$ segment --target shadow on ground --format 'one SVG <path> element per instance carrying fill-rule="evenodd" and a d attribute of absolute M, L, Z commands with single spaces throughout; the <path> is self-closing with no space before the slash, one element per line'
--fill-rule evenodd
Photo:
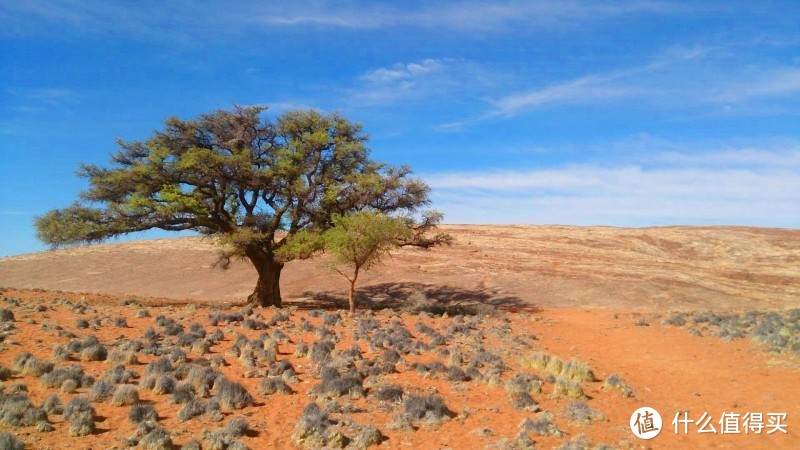
<path fill-rule="evenodd" d="M 540 308 L 515 296 L 496 293 L 486 289 L 469 289 L 445 285 L 405 282 L 401 283 L 385 283 L 370 285 L 358 288 L 357 295 L 357 308 L 378 310 L 389 308 L 416 312 L 425 311 L 434 313 L 465 314 L 485 313 L 493 309 L 515 312 L 539 312 Z M 302 309 L 346 309 L 348 306 L 347 297 L 339 292 L 327 291 L 305 291 L 302 298 L 290 303 Z"/>

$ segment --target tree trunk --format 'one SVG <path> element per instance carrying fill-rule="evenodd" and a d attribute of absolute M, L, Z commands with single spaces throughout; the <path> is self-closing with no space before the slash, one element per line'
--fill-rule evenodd
<path fill-rule="evenodd" d="M 253 250 L 246 253 L 258 272 L 258 280 L 253 293 L 248 296 L 248 302 L 254 306 L 272 306 L 281 307 L 282 303 L 279 283 L 281 271 L 283 267 L 283 263 L 275 261 L 273 257 L 262 250 Z"/>
<path fill-rule="evenodd" d="M 351 314 L 355 313 L 355 285 L 357 280 L 359 269 L 356 265 L 354 276 L 350 281 L 350 287 L 348 301 L 349 299 L 349 308 Z"/>
<path fill-rule="evenodd" d="M 352 280 L 350 284 L 349 297 L 348 296 L 350 313 L 354 313 L 355 311 L 355 280 Z"/>

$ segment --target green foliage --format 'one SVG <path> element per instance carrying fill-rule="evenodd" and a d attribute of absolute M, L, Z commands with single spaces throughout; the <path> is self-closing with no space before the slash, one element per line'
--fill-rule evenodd
<path fill-rule="evenodd" d="M 49 212 L 35 219 L 38 239 L 53 246 L 98 242 L 114 236 L 155 228 L 167 230 L 194 230 L 202 234 L 223 236 L 231 256 L 245 256 L 249 247 L 271 253 L 282 246 L 284 234 L 279 237 L 276 232 L 285 231 L 290 235 L 305 229 L 324 229 L 332 225 L 332 215 L 367 208 L 385 212 L 412 211 L 428 202 L 428 186 L 411 177 L 409 167 L 392 167 L 371 160 L 360 124 L 350 122 L 338 114 L 325 114 L 315 111 L 288 111 L 273 121 L 260 119 L 265 107 L 237 107 L 202 115 L 194 120 L 168 119 L 163 129 L 145 141 L 119 142 L 119 151 L 111 157 L 111 168 L 83 164 L 78 175 L 88 179 L 90 187 L 81 194 L 81 201 L 63 209 Z"/>
<path fill-rule="evenodd" d="M 404 219 L 392 217 L 371 211 L 362 211 L 347 215 L 334 215 L 333 220 L 333 227 L 322 235 L 323 246 L 331 256 L 331 262 L 336 268 L 345 266 L 358 270 L 368 270 L 375 265 L 380 263 L 384 256 L 411 237 L 411 230 L 407 225 Z"/>
<path fill-rule="evenodd" d="M 103 241 L 112 237 L 150 229 L 174 231 L 193 230 L 203 235 L 219 237 L 223 250 L 219 263 L 226 268 L 233 257 L 250 259 L 259 273 L 259 282 L 250 300 L 259 304 L 280 306 L 279 275 L 285 261 L 308 257 L 319 249 L 310 237 L 332 227 L 334 216 L 365 210 L 391 214 L 412 214 L 429 202 L 429 186 L 411 177 L 411 168 L 390 166 L 371 160 L 361 125 L 349 121 L 337 113 L 325 114 L 312 110 L 288 111 L 273 120 L 261 119 L 266 107 L 254 106 L 215 111 L 192 120 L 169 118 L 161 130 L 145 141 L 118 142 L 119 150 L 111 158 L 111 167 L 82 165 L 78 175 L 88 179 L 89 187 L 75 204 L 59 210 L 51 211 L 35 219 L 36 235 L 41 241 L 54 247 Z M 423 239 L 429 216 L 425 216 L 417 229 L 417 242 L 430 245 L 436 241 Z M 292 251 L 280 250 L 289 240 L 294 242 Z"/>

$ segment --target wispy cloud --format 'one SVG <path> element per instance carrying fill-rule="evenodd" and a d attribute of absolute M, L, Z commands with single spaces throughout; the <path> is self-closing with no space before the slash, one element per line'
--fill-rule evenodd
<path fill-rule="evenodd" d="M 452 58 L 440 58 L 398 63 L 386 67 L 374 68 L 360 75 L 344 93 L 344 101 L 355 106 L 383 106 L 402 101 L 422 100 L 432 97 L 451 97 L 457 93 L 471 93 L 480 92 L 493 84 L 495 80 L 484 67 L 474 62 Z"/>
<path fill-rule="evenodd" d="M 625 0 L 604 2 L 581 0 L 541 0 L 535 1 L 511 0 L 492 2 L 472 1 L 468 2 L 452 1 L 425 2 L 415 5 L 404 3 L 359 1 L 343 2 L 312 0 L 285 3 L 250 1 L 236 2 L 236 8 L 230 8 L 227 2 L 218 1 L 196 2 L 181 0 L 167 2 L 143 1 L 134 3 L 87 0 L 76 2 L 68 0 L 29 0 L 18 2 L 7 2 L 0 6 L 0 16 L 6 25 L 0 32 L 27 34 L 48 32 L 46 27 L 31 27 L 31 21 L 42 21 L 61 27 L 70 27 L 88 33 L 115 34 L 123 33 L 140 38 L 193 40 L 213 27 L 215 37 L 237 35 L 253 28 L 319 27 L 353 29 L 383 29 L 396 27 L 467 32 L 506 32 L 520 26 L 531 28 L 570 26 L 628 15 L 678 14 L 695 9 L 677 3 L 651 0 Z"/>
<path fill-rule="evenodd" d="M 292 10 L 281 9 L 262 16 L 259 21 L 270 25 L 289 26 L 311 25 L 355 29 L 371 29 L 393 27 L 405 27 L 467 31 L 499 32 L 508 31 L 509 27 L 523 24 L 528 27 L 549 27 L 557 24 L 575 26 L 580 22 L 601 20 L 611 17 L 636 14 L 673 14 L 688 11 L 686 7 L 674 3 L 653 1 L 629 1 L 607 2 L 567 0 L 557 1 L 541 1 L 457 2 L 439 2 L 423 3 L 421 8 L 368 3 L 346 6 L 331 2 L 316 2 L 312 5 L 300 3 Z"/>
<path fill-rule="evenodd" d="M 493 101 L 493 108 L 486 117 L 512 116 L 524 111 L 545 106 L 580 103 L 589 103 L 619 99 L 650 96 L 654 93 L 654 87 L 636 83 L 636 79 L 685 62 L 702 58 L 713 50 L 706 47 L 697 46 L 688 48 L 673 47 L 655 56 L 643 65 L 602 73 L 589 75 L 528 91 L 513 93 Z"/>
<path fill-rule="evenodd" d="M 656 154 L 650 158 L 660 164 L 642 164 L 626 161 L 606 165 L 594 163 L 542 168 L 432 173 L 425 177 L 434 190 L 433 196 L 438 208 L 445 212 L 448 222 L 509 223 L 553 223 L 582 225 L 595 224 L 634 226 L 677 224 L 732 224 L 795 227 L 800 226 L 796 211 L 800 211 L 800 142 L 787 149 L 740 148 L 706 152 L 702 155 L 685 152 Z"/>

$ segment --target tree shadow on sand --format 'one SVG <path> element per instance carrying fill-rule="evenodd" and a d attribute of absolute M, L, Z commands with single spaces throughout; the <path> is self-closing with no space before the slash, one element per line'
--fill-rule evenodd
<path fill-rule="evenodd" d="M 357 308 L 377 310 L 389 308 L 416 312 L 421 311 L 428 311 L 433 313 L 466 314 L 486 313 L 493 309 L 514 312 L 535 312 L 542 311 L 537 306 L 515 296 L 495 293 L 487 289 L 470 289 L 452 286 L 407 282 L 400 283 L 385 283 L 370 285 L 359 288 L 357 295 Z M 332 291 L 305 291 L 302 298 L 291 302 L 292 305 L 304 309 L 346 309 L 348 304 L 344 294 Z"/>

